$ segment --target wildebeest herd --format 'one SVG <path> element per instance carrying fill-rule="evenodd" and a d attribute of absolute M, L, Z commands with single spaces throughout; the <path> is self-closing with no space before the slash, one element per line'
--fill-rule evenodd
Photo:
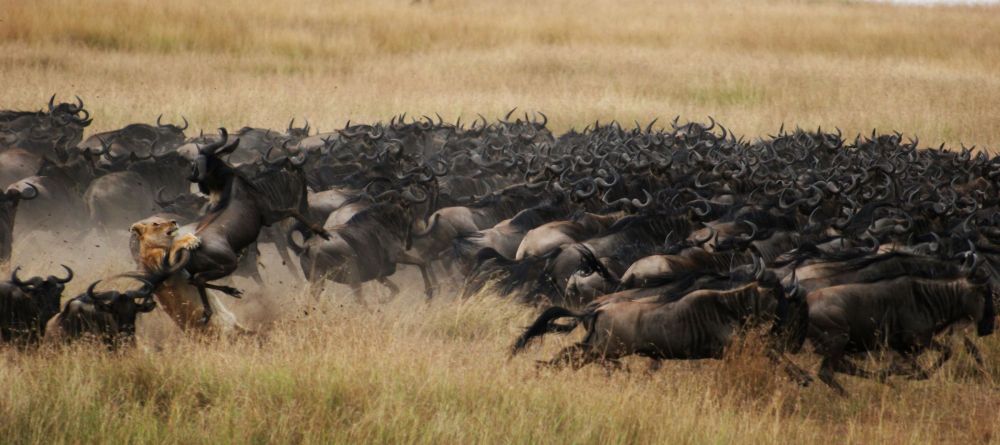
<path fill-rule="evenodd" d="M 328 283 L 346 284 L 359 304 L 366 305 L 361 283 L 376 281 L 395 294 L 399 289 L 390 279 L 401 263 L 419 268 L 427 298 L 446 288 L 467 297 L 486 290 L 540 309 L 540 315 L 513 344 L 517 354 L 539 336 L 584 329 L 584 338 L 544 364 L 578 367 L 594 361 L 614 368 L 625 355 L 642 355 L 654 360 L 720 358 L 734 339 L 756 329 L 765 332 L 768 356 L 802 384 L 810 376 L 786 357 L 809 343 L 822 360 L 817 377 L 844 395 L 835 372 L 883 380 L 893 374 L 925 379 L 951 357 L 953 339 L 958 338 L 977 361 L 983 360 L 967 327 L 982 337 L 994 332 L 996 288 L 1000 283 L 1000 210 L 997 197 L 1000 159 L 972 149 L 925 148 L 897 133 L 845 139 L 840 132 L 794 130 L 747 142 L 715 122 L 630 125 L 598 122 L 557 136 L 548 131 L 545 114 L 450 124 L 440 118 L 395 116 L 388 123 L 354 124 L 323 134 L 290 123 L 285 131 L 251 128 L 187 136 L 188 124 L 135 124 L 82 138 L 91 118 L 82 101 L 56 104 L 53 96 L 44 112 L 0 111 L 0 261 L 12 269 L 9 281 L 0 282 L 0 331 L 3 341 L 24 348 L 49 337 L 67 340 L 90 335 L 118 348 L 134 337 L 136 316 L 160 306 L 185 331 L 247 332 L 217 295 L 241 296 L 241 290 L 219 282 L 236 273 L 263 283 L 257 244 L 272 243 L 291 273 L 304 278 L 317 298 Z M 63 288 L 75 275 L 69 267 L 60 275 L 26 278 L 11 253 L 16 237 L 33 232 L 124 234 L 128 228 L 137 269 L 117 275 L 139 281 L 136 290 L 102 290 L 95 276 L 85 292 L 61 304 Z M 890 364 L 872 372 L 856 363 L 859 354 L 890 351 Z M 916 361 L 928 348 L 938 355 L 929 368 Z"/>

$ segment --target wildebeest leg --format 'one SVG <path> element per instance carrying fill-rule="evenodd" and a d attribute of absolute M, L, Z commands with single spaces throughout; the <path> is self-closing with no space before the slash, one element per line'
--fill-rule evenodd
<path fill-rule="evenodd" d="M 819 379 L 836 391 L 840 396 L 845 397 L 848 395 L 847 391 L 835 380 L 836 362 L 843 358 L 839 356 L 835 357 L 828 356 L 823 358 L 819 370 L 817 374 Z"/>
<path fill-rule="evenodd" d="M 272 238 L 273 243 L 278 254 L 282 261 L 282 264 L 287 267 L 292 276 L 298 276 L 298 269 L 294 266 L 293 261 L 289 253 L 288 239 L 282 235 L 276 227 L 272 226 L 270 229 L 275 232 Z"/>
<path fill-rule="evenodd" d="M 623 363 L 618 359 L 613 359 L 603 358 L 599 360 L 599 361 L 605 371 L 606 375 L 610 377 L 614 371 L 618 371 L 623 369 Z"/>
<path fill-rule="evenodd" d="M 398 261 L 403 264 L 408 264 L 416 266 L 420 271 L 425 287 L 425 295 L 429 300 L 433 295 L 433 289 L 434 285 L 431 283 L 435 282 L 431 278 L 427 262 L 403 252 L 400 255 Z"/>
<path fill-rule="evenodd" d="M 208 281 L 223 278 L 229 275 L 229 271 L 221 270 L 201 272 L 194 274 L 188 281 L 198 289 L 200 298 L 203 306 L 203 316 L 201 320 L 202 324 L 206 324 L 214 312 L 210 308 L 206 289 L 211 289 L 220 291 L 239 299 L 242 294 L 239 290 L 231 287 L 209 284 Z"/>
<path fill-rule="evenodd" d="M 213 311 L 209 302 L 206 287 L 204 286 L 196 286 L 200 297 L 201 302 L 203 306 L 203 315 L 199 322 L 204 325 L 207 325 L 212 315 L 213 315 Z"/>
<path fill-rule="evenodd" d="M 900 366 L 894 359 L 888 368 L 880 372 L 877 378 L 880 380 L 892 375 L 901 375 L 913 380 L 926 380 L 932 374 L 943 366 L 952 356 L 952 349 L 948 344 L 941 343 L 936 340 L 931 340 L 928 347 L 939 352 L 939 356 L 935 362 L 926 371 L 917 361 L 920 352 L 904 352 L 899 354 L 904 366 Z"/>
<path fill-rule="evenodd" d="M 325 286 L 324 287 L 322 281 L 317 280 L 309 283 L 307 287 L 307 292 L 314 300 L 319 301 L 321 295 L 324 290 Z"/>
<path fill-rule="evenodd" d="M 583 366 L 591 362 L 595 358 L 592 354 L 588 354 L 585 350 L 586 346 L 579 343 L 565 348 L 558 352 L 554 358 L 546 362 L 544 361 L 537 362 L 538 365 L 558 369 L 568 365 L 574 369 L 578 369 Z"/>
<path fill-rule="evenodd" d="M 377 278 L 377 281 L 384 286 L 389 289 L 390 293 L 390 297 L 382 302 L 387 302 L 391 301 L 398 295 L 399 291 L 399 287 L 392 282 L 386 277 Z"/>
<path fill-rule="evenodd" d="M 242 291 L 233 287 L 221 285 L 212 284 L 208 283 L 204 283 L 203 286 L 208 289 L 216 290 L 222 292 L 235 298 L 242 298 Z"/>
<path fill-rule="evenodd" d="M 287 215 L 295 219 L 307 227 L 315 234 L 325 239 L 330 239 L 329 233 L 320 225 L 314 223 L 297 211 L 293 210 Z"/>
<path fill-rule="evenodd" d="M 939 352 L 939 358 L 925 371 L 916 361 L 917 354 L 910 354 L 904 355 L 905 359 L 912 364 L 914 371 L 908 378 L 918 380 L 923 380 L 927 379 L 935 372 L 943 366 L 952 356 L 952 348 L 948 345 L 940 342 L 936 340 L 932 340 L 928 347 Z"/>
<path fill-rule="evenodd" d="M 809 373 L 790 360 L 788 357 L 781 353 L 772 349 L 768 349 L 766 353 L 767 357 L 775 364 L 780 364 L 791 379 L 801 386 L 807 386 L 812 382 L 812 378 Z"/>
<path fill-rule="evenodd" d="M 362 284 L 360 281 L 356 281 L 349 284 L 352 290 L 352 294 L 353 294 L 356 301 L 360 306 L 367 309 L 368 307 L 364 299 L 362 289 Z"/>
<path fill-rule="evenodd" d="M 977 346 L 973 342 L 969 337 L 963 336 L 963 344 L 966 350 L 973 358 L 976 362 L 978 366 L 982 369 L 984 365 L 984 361 L 982 355 Z"/>
<path fill-rule="evenodd" d="M 662 366 L 662 359 L 658 358 L 651 357 L 650 360 L 649 365 L 646 372 L 649 374 L 652 374 L 660 370 Z"/>
<path fill-rule="evenodd" d="M 259 246 L 256 241 L 245 249 L 245 254 L 240 256 L 240 264 L 244 269 L 243 271 L 247 277 L 251 278 L 254 282 L 260 286 L 264 286 L 264 281 L 260 273 L 260 264 L 259 260 L 260 256 Z"/>

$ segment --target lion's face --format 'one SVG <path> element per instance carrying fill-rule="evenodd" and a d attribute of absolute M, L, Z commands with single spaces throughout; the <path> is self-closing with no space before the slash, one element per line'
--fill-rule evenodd
<path fill-rule="evenodd" d="M 138 239 L 140 243 L 152 247 L 170 247 L 174 238 L 178 232 L 178 223 L 174 220 L 169 220 L 158 217 L 152 217 L 133 224 L 130 230 Z"/>

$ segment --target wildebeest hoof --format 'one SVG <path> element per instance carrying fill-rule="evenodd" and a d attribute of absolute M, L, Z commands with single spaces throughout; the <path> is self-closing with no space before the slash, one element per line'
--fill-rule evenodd
<path fill-rule="evenodd" d="M 225 286 L 221 286 L 217 289 L 220 291 L 235 298 L 241 298 L 243 294 L 240 290 L 233 287 Z"/>
<path fill-rule="evenodd" d="M 208 310 L 204 311 L 203 316 L 199 319 L 199 323 L 203 325 L 207 325 L 208 324 L 213 313 L 212 311 L 206 311 Z"/>

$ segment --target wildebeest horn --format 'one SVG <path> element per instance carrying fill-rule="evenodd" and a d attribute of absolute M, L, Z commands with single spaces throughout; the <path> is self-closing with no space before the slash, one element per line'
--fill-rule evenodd
<path fill-rule="evenodd" d="M 54 102 L 56 95 L 57 94 L 53 94 L 50 98 L 49 102 L 48 103 L 48 109 L 51 114 L 54 110 Z"/>
<path fill-rule="evenodd" d="M 692 208 L 693 212 L 700 217 L 704 217 L 710 214 L 712 210 L 712 207 L 708 200 L 704 198 L 699 199 L 695 200 L 688 203 Z M 700 203 L 704 205 L 704 210 L 699 210 L 693 203 Z"/>
<path fill-rule="evenodd" d="M 756 252 L 751 252 L 752 261 L 754 273 L 754 280 L 759 281 L 763 278 L 765 270 L 765 266 L 763 260 L 758 256 Z"/>
<path fill-rule="evenodd" d="M 712 227 L 706 224 L 705 226 L 709 231 L 707 235 L 704 238 L 694 237 L 693 241 L 696 245 L 701 246 L 713 238 L 716 234 L 716 230 Z"/>
<path fill-rule="evenodd" d="M 66 278 L 63 278 L 53 277 L 58 283 L 63 284 L 67 283 L 73 279 L 74 275 L 74 273 L 72 269 L 65 265 L 60 265 L 66 270 L 67 274 Z"/>
<path fill-rule="evenodd" d="M 287 156 L 282 156 L 275 160 L 270 160 L 271 153 L 274 149 L 274 145 L 271 145 L 265 153 L 262 159 L 266 164 L 274 166 L 282 164 L 283 162 L 287 160 Z"/>
<path fill-rule="evenodd" d="M 294 116 L 290 121 L 287 128 L 286 132 L 289 133 L 291 133 L 293 129 L 293 125 L 295 120 Z"/>
<path fill-rule="evenodd" d="M 143 287 L 137 290 L 130 293 L 133 298 L 141 298 L 145 299 L 151 295 L 154 289 L 154 285 L 146 279 L 138 277 L 132 277 L 134 278 L 142 283 Z"/>
<path fill-rule="evenodd" d="M 228 131 L 224 128 L 219 128 L 220 137 L 218 141 L 209 144 L 203 147 L 199 148 L 199 151 L 204 154 L 213 154 L 226 144 L 228 140 Z"/>
<path fill-rule="evenodd" d="M 412 203 L 422 203 L 428 201 L 428 195 L 424 192 L 421 197 L 417 197 L 410 191 L 410 187 L 402 191 L 401 196 Z"/>
<path fill-rule="evenodd" d="M 95 291 L 97 285 L 102 281 L 98 280 L 94 282 L 89 286 L 88 287 L 86 291 L 86 295 L 92 299 L 96 299 L 96 297 L 94 293 L 94 289 Z"/>
<path fill-rule="evenodd" d="M 184 126 L 182 127 L 177 127 L 182 131 L 186 130 L 189 126 L 189 123 L 187 119 L 182 114 L 182 119 L 184 123 Z"/>
<path fill-rule="evenodd" d="M 544 112 L 539 111 L 538 114 L 541 115 L 543 120 L 542 121 L 540 125 L 542 128 L 546 127 L 548 120 L 547 116 L 543 113 Z"/>
<path fill-rule="evenodd" d="M 751 233 L 742 237 L 743 240 L 748 241 L 753 240 L 756 235 L 757 231 L 758 228 L 756 224 L 751 221 L 748 220 L 742 221 L 751 228 Z"/>
<path fill-rule="evenodd" d="M 11 282 L 20 287 L 25 285 L 25 283 L 19 279 L 18 274 L 18 273 L 20 269 L 20 265 L 13 270 L 13 271 L 11 275 Z"/>
<path fill-rule="evenodd" d="M 39 192 L 36 186 L 30 183 L 25 183 L 26 188 L 22 190 L 16 191 L 16 198 L 20 200 L 32 200 L 38 196 Z"/>
<path fill-rule="evenodd" d="M 512 114 L 516 111 L 517 107 L 513 107 L 504 117 L 503 122 L 506 124 Z"/>
<path fill-rule="evenodd" d="M 156 121 L 157 126 L 161 128 L 165 126 L 161 123 L 162 115 L 161 113 L 157 118 Z"/>
<path fill-rule="evenodd" d="M 589 180 L 588 178 L 584 178 L 584 183 L 589 185 L 588 189 L 575 190 L 572 194 L 578 198 L 583 199 L 589 198 L 594 195 L 597 191 L 597 187 L 594 180 Z"/>
<path fill-rule="evenodd" d="M 172 200 L 166 199 L 163 197 L 163 193 L 166 188 L 165 186 L 158 189 L 154 200 L 158 206 L 163 207 L 167 207 L 176 202 L 179 197 L 180 196 L 176 197 Z"/>
<path fill-rule="evenodd" d="M 648 191 L 644 189 L 643 190 L 644 195 L 646 200 L 640 201 L 635 198 L 630 201 L 632 205 L 637 208 L 644 208 L 648 206 L 652 203 L 653 199 L 652 195 Z"/>
<path fill-rule="evenodd" d="M 613 168 L 610 173 L 611 175 L 611 182 L 607 182 L 604 178 L 600 177 L 596 178 L 595 181 L 596 185 L 602 188 L 609 188 L 614 186 L 618 183 L 620 179 L 620 175 Z"/>

